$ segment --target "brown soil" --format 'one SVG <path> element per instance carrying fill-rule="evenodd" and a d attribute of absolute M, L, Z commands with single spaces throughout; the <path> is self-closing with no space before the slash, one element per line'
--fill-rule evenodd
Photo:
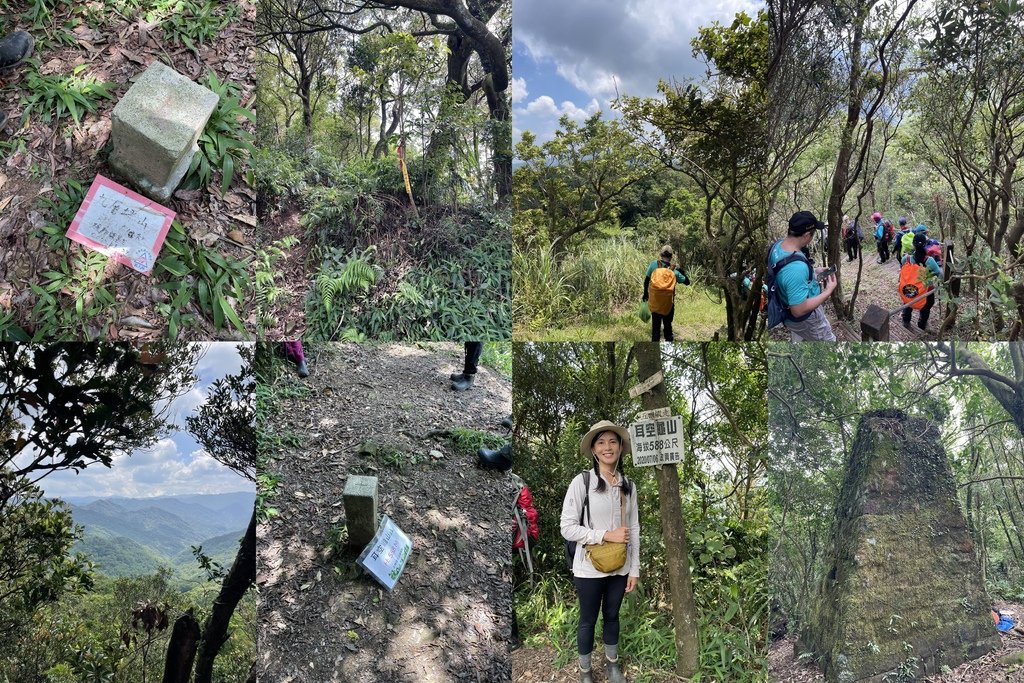
<path fill-rule="evenodd" d="M 268 245 L 289 235 L 301 237 L 291 249 L 284 250 L 284 255 L 273 267 L 281 275 L 276 278 L 276 285 L 285 290 L 274 303 L 269 313 L 277 321 L 276 325 L 265 329 L 264 333 L 267 339 L 301 339 L 305 332 L 305 299 L 309 286 L 308 266 L 307 262 L 310 249 L 308 240 L 301 239 L 303 229 L 300 223 L 301 211 L 296 205 L 288 204 L 271 222 L 261 222 L 261 240 Z M 256 320 L 250 322 L 255 326 Z"/>
<path fill-rule="evenodd" d="M 475 454 L 457 451 L 442 431 L 459 426 L 500 434 L 499 422 L 511 412 L 511 381 L 482 366 L 472 389 L 461 394 L 449 390 L 448 374 L 461 371 L 462 345 L 445 343 L 406 345 L 326 345 L 309 355 L 311 396 L 284 400 L 271 426 L 272 434 L 300 434 L 302 446 L 285 448 L 267 469 L 279 478 L 278 493 L 269 501 L 281 514 L 260 525 L 258 564 L 260 643 L 258 670 L 262 680 L 281 682 L 509 681 L 512 661 L 507 651 L 511 628 L 511 510 L 517 490 L 509 475 L 475 468 Z M 413 541 L 413 552 L 395 590 L 390 594 L 355 566 L 352 553 L 330 551 L 331 531 L 345 526 L 342 489 L 348 473 L 375 474 L 380 480 L 379 511 L 391 517 Z M 357 454 L 366 441 L 402 453 L 391 460 Z M 292 375 L 277 381 L 298 382 Z"/>
<path fill-rule="evenodd" d="M 1013 612 L 1018 625 L 1016 629 L 1001 634 L 1002 647 L 978 659 L 960 665 L 949 673 L 929 676 L 921 680 L 931 683 L 1007 683 L 1024 680 L 1024 669 L 1019 664 L 1016 668 L 1004 666 L 999 660 L 1007 655 L 1024 652 L 1024 628 L 1020 623 L 1024 616 L 1024 604 L 996 601 L 998 609 Z M 798 661 L 794 652 L 794 636 L 787 636 L 772 645 L 769 655 L 769 680 L 778 683 L 817 683 L 825 681 L 818 667 L 812 663 L 805 664 Z"/>
<path fill-rule="evenodd" d="M 70 46 L 47 37 L 49 30 L 34 29 L 18 16 L 27 10 L 28 2 L 13 2 L 5 30 L 27 29 L 36 39 L 35 54 L 42 74 L 70 74 L 75 67 L 84 66 L 82 73 L 112 83 L 113 100 L 101 100 L 95 114 L 85 114 L 77 126 L 69 117 L 48 124 L 35 114 L 21 130 L 22 108 L 18 99 L 25 94 L 27 68 L 21 67 L 0 76 L 6 111 L 10 116 L 0 140 L 23 140 L 26 150 L 11 154 L 0 168 L 0 317 L 14 309 L 17 323 L 32 332 L 31 312 L 37 298 L 31 287 L 45 282 L 41 273 L 57 269 L 68 254 L 53 252 L 32 233 L 45 224 L 46 214 L 39 201 L 70 179 L 80 181 L 86 190 L 98 173 L 125 184 L 107 165 L 112 109 L 134 80 L 155 60 L 163 61 L 195 81 L 204 81 L 209 70 L 242 88 L 241 105 L 250 107 L 255 91 L 255 53 L 252 43 L 255 4 L 250 0 L 237 0 L 242 12 L 238 21 L 222 30 L 216 38 L 194 51 L 166 39 L 159 25 L 146 23 L 141 14 L 124 16 L 107 6 L 104 24 L 94 29 L 82 22 L 72 31 L 77 42 Z M 220 196 L 220 173 L 214 173 L 209 188 L 178 191 L 167 203 L 191 237 L 228 260 L 247 258 L 255 241 L 254 194 L 238 168 L 228 192 Z M 146 276 L 111 261 L 104 278 L 115 292 L 120 309 L 108 320 L 90 321 L 89 336 L 99 335 L 105 322 L 111 322 L 111 338 L 152 338 L 164 335 L 165 320 L 154 311 L 154 304 L 166 301 L 166 295 L 153 286 L 172 278 L 165 273 Z M 182 338 L 206 338 L 235 335 L 204 322 L 181 331 Z M 60 26 L 69 16 L 80 19 L 80 3 L 59 3 L 51 18 L 52 26 Z M 128 316 L 141 317 L 158 329 L 120 324 Z M 244 302 L 236 302 L 236 310 L 244 320 Z M 72 251 L 83 248 L 68 241 L 67 248 Z M 252 132 L 254 125 L 246 120 L 244 125 Z M 69 296 L 65 307 L 76 305 Z"/>

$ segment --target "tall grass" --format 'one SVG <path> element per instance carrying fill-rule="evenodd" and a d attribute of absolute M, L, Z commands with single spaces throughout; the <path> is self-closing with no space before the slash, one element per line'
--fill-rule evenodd
<path fill-rule="evenodd" d="M 562 327 L 569 320 L 580 318 L 579 322 L 596 321 L 606 323 L 624 309 L 633 308 L 640 302 L 646 269 L 654 258 L 659 245 L 639 241 L 633 236 L 625 235 L 587 243 L 579 253 L 556 256 L 551 248 L 531 242 L 524 246 L 515 245 L 513 253 L 514 325 L 535 332 L 550 327 Z M 691 289 L 701 289 L 700 265 L 688 266 L 688 273 L 696 284 Z"/>

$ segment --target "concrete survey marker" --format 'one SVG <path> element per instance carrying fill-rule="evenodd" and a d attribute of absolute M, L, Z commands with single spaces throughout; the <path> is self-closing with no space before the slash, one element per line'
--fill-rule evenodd
<path fill-rule="evenodd" d="M 888 410 L 866 413 L 861 420 L 837 506 L 832 548 L 825 558 L 826 573 L 812 607 L 810 618 L 795 649 L 799 652 L 814 652 L 829 683 L 844 683 L 916 680 L 981 656 L 1000 645 L 970 533 L 958 503 L 955 484 L 937 427 L 926 420 L 907 417 L 902 411 Z"/>
<path fill-rule="evenodd" d="M 350 544 L 360 546 L 367 544 L 374 538 L 378 528 L 378 477 L 353 475 L 347 479 L 343 493 L 349 540 Z"/>
<path fill-rule="evenodd" d="M 109 159 L 110 165 L 129 180 L 144 194 L 160 202 L 168 200 L 185 175 L 198 148 L 197 141 L 219 100 L 218 95 L 159 62 L 154 62 L 131 87 L 112 111 L 112 134 L 113 150 Z"/>

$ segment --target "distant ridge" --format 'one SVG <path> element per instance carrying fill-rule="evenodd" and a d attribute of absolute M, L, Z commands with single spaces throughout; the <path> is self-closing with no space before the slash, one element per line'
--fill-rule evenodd
<path fill-rule="evenodd" d="M 83 534 L 72 550 L 87 555 L 95 564 L 100 573 L 110 576 L 150 574 L 162 566 L 171 568 L 183 589 L 204 580 L 190 547 L 202 545 L 204 554 L 227 567 L 233 560 L 252 513 L 255 497 L 255 492 L 233 492 L 223 494 L 194 494 L 143 498 L 80 496 L 62 498 L 70 507 L 74 522 L 83 527 Z"/>

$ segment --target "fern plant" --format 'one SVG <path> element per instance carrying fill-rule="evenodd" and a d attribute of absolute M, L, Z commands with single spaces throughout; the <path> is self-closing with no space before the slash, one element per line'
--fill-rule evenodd
<path fill-rule="evenodd" d="M 378 271 L 371 263 L 370 259 L 376 250 L 376 246 L 371 246 L 357 256 L 354 250 L 341 266 L 339 270 L 334 270 L 327 261 L 322 265 L 317 277 L 317 289 L 323 306 L 327 314 L 331 313 L 335 299 L 354 293 L 365 293 L 377 281 Z"/>
<path fill-rule="evenodd" d="M 255 265 L 253 277 L 253 286 L 254 298 L 260 327 L 267 329 L 274 327 L 277 323 L 277 318 L 273 314 L 273 308 L 277 300 L 285 290 L 276 283 L 281 274 L 276 265 L 285 256 L 285 251 L 294 247 L 299 241 L 298 236 L 288 235 L 261 249 L 254 257 Z"/>

